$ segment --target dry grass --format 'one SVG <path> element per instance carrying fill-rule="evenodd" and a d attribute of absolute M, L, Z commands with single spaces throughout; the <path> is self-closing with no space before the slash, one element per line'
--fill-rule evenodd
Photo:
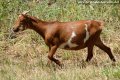
<path fill-rule="evenodd" d="M 44 44 L 40 44 L 36 42 L 30 37 L 31 35 L 29 31 L 25 31 L 22 35 L 18 34 L 20 35 L 16 38 L 8 41 L 1 41 L 1 47 L 2 51 L 0 54 L 0 76 L 1 80 L 97 80 L 119 80 L 120 78 L 120 73 L 119 75 L 120 69 L 120 63 L 119 61 L 120 57 L 119 50 L 114 50 L 114 48 L 112 48 L 112 50 L 114 54 L 117 61 L 116 65 L 112 65 L 112 63 L 108 57 L 108 56 L 106 53 L 95 47 L 94 52 L 94 57 L 91 62 L 87 63 L 84 61 L 86 57 L 87 53 L 87 49 L 76 51 L 70 51 L 59 49 L 58 50 L 56 54 L 56 57 L 61 60 L 61 61 L 64 65 L 62 69 L 53 63 L 52 64 L 51 66 L 47 66 L 47 54 L 48 49 L 46 45 L 42 42 Z M 109 47 L 110 45 L 111 47 L 115 44 L 111 43 L 109 43 Z"/>

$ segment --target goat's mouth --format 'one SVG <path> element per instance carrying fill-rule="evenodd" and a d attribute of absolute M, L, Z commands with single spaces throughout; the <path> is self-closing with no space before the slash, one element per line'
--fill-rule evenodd
<path fill-rule="evenodd" d="M 13 27 L 13 30 L 12 28 L 13 32 L 19 32 L 21 30 L 18 28 L 14 29 Z"/>
<path fill-rule="evenodd" d="M 13 28 L 13 30 L 12 28 L 13 32 L 20 32 L 25 30 L 26 29 L 22 26 L 21 26 L 17 28 Z"/>
<path fill-rule="evenodd" d="M 19 29 L 11 29 L 9 35 L 9 39 L 13 39 L 19 37 L 17 36 L 23 32 Z"/>
<path fill-rule="evenodd" d="M 18 28 L 13 28 L 11 29 L 10 30 L 9 39 L 13 39 L 17 37 L 16 35 L 20 32 L 22 31 Z"/>

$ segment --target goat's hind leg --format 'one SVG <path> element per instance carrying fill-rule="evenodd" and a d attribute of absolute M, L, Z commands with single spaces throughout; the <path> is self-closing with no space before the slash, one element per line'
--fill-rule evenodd
<path fill-rule="evenodd" d="M 93 46 L 88 46 L 88 52 L 86 61 L 88 62 L 92 59 L 93 55 Z"/>
<path fill-rule="evenodd" d="M 95 45 L 107 53 L 111 60 L 114 62 L 116 61 L 112 53 L 110 48 L 103 44 L 103 43 L 100 38 L 99 38 L 95 44 Z"/>

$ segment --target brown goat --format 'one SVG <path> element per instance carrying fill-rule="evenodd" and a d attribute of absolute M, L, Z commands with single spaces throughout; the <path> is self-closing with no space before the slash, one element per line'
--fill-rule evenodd
<path fill-rule="evenodd" d="M 13 28 L 14 33 L 15 32 L 22 31 L 26 29 L 31 29 L 37 32 L 37 33 L 41 35 L 44 40 L 46 44 L 49 48 L 49 52 L 48 57 L 50 60 L 51 61 L 53 61 L 60 66 L 61 65 L 60 61 L 56 59 L 53 57 L 58 47 L 59 48 L 60 48 L 68 50 L 77 50 L 82 49 L 87 47 L 88 49 L 88 53 L 86 61 L 90 61 L 93 56 L 93 49 L 94 45 L 98 47 L 107 53 L 111 60 L 115 62 L 116 61 L 112 53 L 110 48 L 104 45 L 100 38 L 100 34 L 102 30 L 103 26 L 103 22 L 94 20 L 84 20 L 72 22 L 61 22 L 57 21 L 53 22 L 47 22 L 40 20 L 35 17 L 30 16 L 26 14 L 28 12 L 23 12 L 25 13 L 20 14 Z"/>

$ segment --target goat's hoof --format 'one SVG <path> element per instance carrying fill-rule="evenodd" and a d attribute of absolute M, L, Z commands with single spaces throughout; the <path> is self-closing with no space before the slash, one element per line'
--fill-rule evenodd
<path fill-rule="evenodd" d="M 118 64 L 116 62 L 112 62 L 112 66 L 116 66 Z"/>
<path fill-rule="evenodd" d="M 113 58 L 112 61 L 115 62 L 116 62 L 115 58 Z"/>

